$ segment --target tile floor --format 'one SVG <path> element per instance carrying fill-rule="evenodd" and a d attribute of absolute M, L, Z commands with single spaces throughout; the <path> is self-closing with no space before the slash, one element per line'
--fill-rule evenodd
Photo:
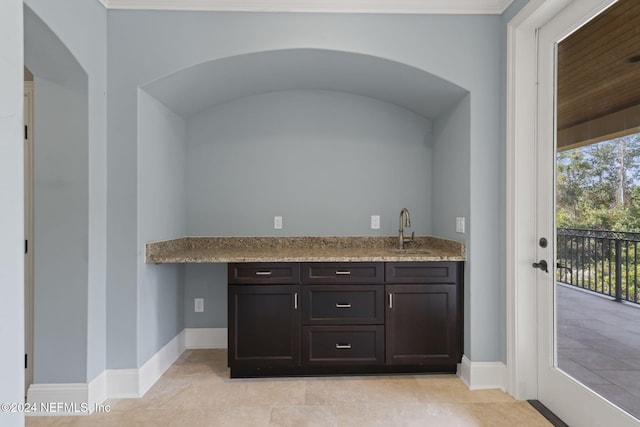
<path fill-rule="evenodd" d="M 526 402 L 517 401 L 499 390 L 469 391 L 455 375 L 416 375 L 249 379 L 230 379 L 226 363 L 226 350 L 187 350 L 141 399 L 123 399 L 104 402 L 112 407 L 110 412 L 74 417 L 28 417 L 26 423 L 29 427 L 44 426 L 224 426 L 243 427 L 266 426 L 347 426 L 351 427 L 400 426 L 551 426 L 542 416 Z"/>
<path fill-rule="evenodd" d="M 558 285 L 557 292 L 558 367 L 593 390 L 636 417 L 640 419 L 640 327 L 640 307 L 625 303 L 618 303 L 609 298 L 579 290 L 574 287 Z"/>

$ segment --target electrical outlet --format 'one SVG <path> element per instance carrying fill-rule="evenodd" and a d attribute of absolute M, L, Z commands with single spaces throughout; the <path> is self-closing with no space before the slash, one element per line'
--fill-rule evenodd
<path fill-rule="evenodd" d="M 371 215 L 371 229 L 380 229 L 380 215 Z"/>
<path fill-rule="evenodd" d="M 194 301 L 194 311 L 197 312 L 204 312 L 204 299 L 202 298 L 195 298 Z"/>
<path fill-rule="evenodd" d="M 283 227 L 283 221 L 282 216 L 274 216 L 274 229 L 282 229 Z"/>
<path fill-rule="evenodd" d="M 465 232 L 465 217 L 457 217 L 456 220 L 456 232 L 459 233 L 464 234 Z"/>

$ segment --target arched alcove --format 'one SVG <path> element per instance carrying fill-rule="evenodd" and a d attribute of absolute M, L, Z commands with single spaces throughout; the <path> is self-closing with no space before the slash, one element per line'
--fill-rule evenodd
<path fill-rule="evenodd" d="M 447 183 L 432 174 L 437 169 L 448 181 L 450 168 L 434 165 L 442 155 L 449 166 L 460 152 L 468 163 L 469 131 L 469 104 L 468 91 L 442 78 L 409 65 L 370 55 L 323 49 L 286 49 L 238 55 L 206 62 L 176 72 L 141 86 L 138 96 L 138 244 L 185 235 L 195 236 L 334 235 L 392 235 L 397 232 L 399 209 L 408 206 L 416 234 L 433 235 L 434 221 L 466 205 L 446 191 Z M 169 276 L 172 282 L 185 282 L 185 327 L 226 327 L 224 289 L 207 285 L 225 281 L 224 265 L 186 265 L 184 276 L 159 272 L 157 266 L 149 266 L 139 259 L 139 283 L 153 290 Z M 188 303 L 195 297 L 203 297 L 216 307 L 194 317 Z M 381 215 L 380 230 L 370 229 L 370 215 Z M 284 216 L 283 230 L 273 230 L 273 216 Z M 155 318 L 152 306 L 142 318 Z M 459 176 L 464 183 L 466 173 Z"/>
<path fill-rule="evenodd" d="M 343 92 L 369 97 L 397 105 L 432 120 L 438 117 L 462 99 L 468 91 L 447 80 L 413 66 L 375 56 L 351 52 L 313 48 L 299 48 L 267 51 L 231 56 L 195 65 L 178 71 L 142 86 L 144 90 L 178 114 L 185 118 L 216 105 L 243 97 L 276 91 L 316 89 Z"/>

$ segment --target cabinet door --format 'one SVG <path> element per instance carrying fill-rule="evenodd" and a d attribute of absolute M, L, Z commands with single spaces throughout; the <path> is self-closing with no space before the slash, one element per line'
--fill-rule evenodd
<path fill-rule="evenodd" d="M 229 308 L 228 319 L 228 354 L 230 367 L 252 367 L 297 366 L 300 362 L 300 334 L 299 285 L 233 285 L 228 287 Z"/>
<path fill-rule="evenodd" d="M 459 363 L 461 355 L 458 337 L 457 288 L 455 284 L 405 284 L 401 285 L 386 285 L 386 363 L 393 365 L 449 365 Z"/>

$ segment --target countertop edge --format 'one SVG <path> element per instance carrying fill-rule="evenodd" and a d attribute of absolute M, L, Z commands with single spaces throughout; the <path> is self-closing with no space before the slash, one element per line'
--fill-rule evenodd
<path fill-rule="evenodd" d="M 398 254 L 395 245 L 398 237 L 390 236 L 373 237 L 369 236 L 348 236 L 341 237 L 185 237 L 146 244 L 145 262 L 149 264 L 221 263 L 246 262 L 426 262 L 449 261 L 466 261 L 466 249 L 464 243 L 430 236 L 417 236 L 406 254 Z M 418 253 L 424 251 L 429 253 Z"/>

